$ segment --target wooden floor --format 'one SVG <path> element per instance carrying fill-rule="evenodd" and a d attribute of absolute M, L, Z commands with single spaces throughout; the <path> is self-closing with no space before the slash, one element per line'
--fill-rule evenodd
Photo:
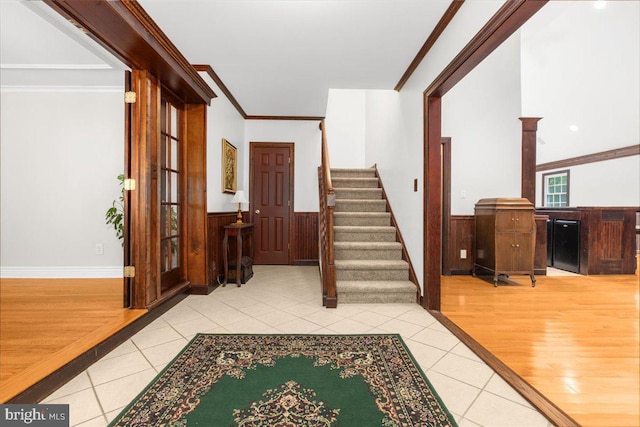
<path fill-rule="evenodd" d="M 442 313 L 583 426 L 597 426 L 616 427 L 640 425 L 639 318 L 640 303 L 639 292 L 639 277 L 635 275 L 599 275 L 564 277 L 538 276 L 536 288 L 532 288 L 527 276 L 515 276 L 495 289 L 491 282 L 469 276 L 442 277 Z"/>
<path fill-rule="evenodd" d="M 112 335 L 146 313 L 148 310 L 130 310 L 122 308 L 123 302 L 122 279 L 3 279 L 0 283 L 0 402 L 5 402 Z"/>

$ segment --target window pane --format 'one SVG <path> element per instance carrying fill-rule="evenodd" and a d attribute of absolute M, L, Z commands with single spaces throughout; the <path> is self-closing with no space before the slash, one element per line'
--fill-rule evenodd
<path fill-rule="evenodd" d="M 170 149 L 171 151 L 170 155 L 171 161 L 169 166 L 171 169 L 178 170 L 180 169 L 179 165 L 178 148 L 178 141 L 174 140 L 175 139 L 170 139 Z"/>
<path fill-rule="evenodd" d="M 173 236 L 179 234 L 179 210 L 178 206 L 174 205 L 173 205 L 169 207 L 170 209 L 171 214 L 170 235 L 172 235 Z"/>
<path fill-rule="evenodd" d="M 170 201 L 173 203 L 178 203 L 179 201 L 179 189 L 178 180 L 179 174 L 174 172 L 170 172 L 171 186 L 171 194 Z"/>
<path fill-rule="evenodd" d="M 180 256 L 179 239 L 175 238 L 170 240 L 171 246 L 171 269 L 176 268 L 180 266 Z"/>
<path fill-rule="evenodd" d="M 161 201 L 164 202 L 168 201 L 168 191 L 167 172 L 165 169 L 161 169 L 160 178 L 160 185 Z"/>
<path fill-rule="evenodd" d="M 177 137 L 178 135 L 178 113 L 176 108 L 172 105 L 170 109 L 171 125 L 171 136 Z"/>

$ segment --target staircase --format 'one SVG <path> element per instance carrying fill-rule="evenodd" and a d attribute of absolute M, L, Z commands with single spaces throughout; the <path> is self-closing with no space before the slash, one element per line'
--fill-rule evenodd
<path fill-rule="evenodd" d="M 331 169 L 332 185 L 335 192 L 334 231 L 334 243 L 336 287 L 340 303 L 416 303 L 416 285 L 409 280 L 409 264 L 402 259 L 402 244 L 396 241 L 396 229 L 391 224 L 391 213 L 387 211 L 387 204 L 374 169 Z"/>

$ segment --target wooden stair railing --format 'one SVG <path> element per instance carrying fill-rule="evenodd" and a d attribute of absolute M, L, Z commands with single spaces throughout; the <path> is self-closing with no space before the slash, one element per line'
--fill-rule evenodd
<path fill-rule="evenodd" d="M 320 124 L 322 135 L 322 142 L 321 165 L 318 169 L 320 215 L 319 228 L 320 264 L 323 306 L 327 308 L 337 308 L 337 302 L 336 279 L 334 261 L 334 218 L 335 194 L 332 186 L 330 166 L 327 143 L 327 139 L 325 122 L 323 119 Z"/>

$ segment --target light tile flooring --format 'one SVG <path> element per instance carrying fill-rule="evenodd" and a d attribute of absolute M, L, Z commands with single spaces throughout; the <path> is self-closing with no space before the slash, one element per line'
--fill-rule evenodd
<path fill-rule="evenodd" d="M 234 285 L 219 288 L 207 296 L 191 295 L 47 398 L 44 403 L 70 403 L 71 426 L 104 427 L 168 364 L 196 333 L 245 333 L 338 334 L 399 333 L 445 404 L 461 427 L 486 426 L 548 427 L 552 425 L 452 334 L 417 304 L 344 304 L 335 309 L 324 309 L 321 304 L 318 267 L 255 266 L 253 278 L 239 289 Z"/>

